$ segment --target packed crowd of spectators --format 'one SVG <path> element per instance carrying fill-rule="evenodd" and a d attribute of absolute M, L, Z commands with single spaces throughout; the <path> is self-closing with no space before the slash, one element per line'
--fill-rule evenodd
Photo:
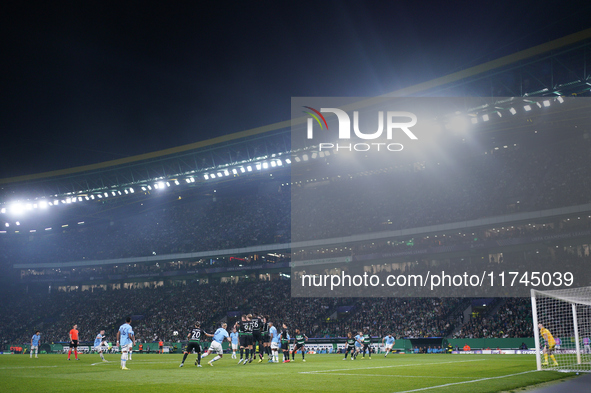
<path fill-rule="evenodd" d="M 77 323 L 82 343 L 92 341 L 99 330 L 104 329 L 111 340 L 126 316 L 132 315 L 134 328 L 138 342 L 181 341 L 196 321 L 201 321 L 206 331 L 213 331 L 223 320 L 232 326 L 241 313 L 263 314 L 277 324 L 286 323 L 293 331 L 296 327 L 309 337 L 344 337 L 348 331 L 356 332 L 368 328 L 372 336 L 384 337 L 388 333 L 400 338 L 447 337 L 455 327 L 457 311 L 463 311 L 465 298 L 291 298 L 289 280 L 260 280 L 234 283 L 198 284 L 137 289 L 54 292 L 50 294 L 8 294 L 1 306 L 3 322 L 0 328 L 1 345 L 28 343 L 33 331 L 40 329 L 44 343 L 68 342 L 68 331 Z M 527 318 L 532 316 L 525 299 L 508 299 L 495 315 L 466 323 L 456 337 L 522 337 L 532 335 Z M 338 309 L 344 306 L 350 311 L 335 318 Z M 179 336 L 173 336 L 174 331 L 180 332 Z"/>

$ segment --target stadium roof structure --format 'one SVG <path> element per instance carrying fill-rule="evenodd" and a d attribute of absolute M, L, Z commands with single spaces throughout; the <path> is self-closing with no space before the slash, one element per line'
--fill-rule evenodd
<path fill-rule="evenodd" d="M 231 178 L 243 175 L 238 171 L 231 170 L 260 162 L 289 158 L 292 153 L 290 135 L 292 120 L 285 121 L 173 148 L 95 164 L 36 174 L 0 179 L 0 207 L 15 200 L 33 201 L 38 199 L 119 191 L 123 191 L 125 187 L 141 186 L 156 181 L 172 181 L 203 182 L 206 173 L 214 171 L 226 171 Z M 465 108 L 466 111 L 476 111 L 480 114 L 495 106 L 496 97 L 591 97 L 591 28 L 586 30 L 454 73 L 386 94 L 381 97 L 476 97 L 482 104 L 474 108 Z M 372 105 L 372 98 L 354 104 L 359 108 Z"/>

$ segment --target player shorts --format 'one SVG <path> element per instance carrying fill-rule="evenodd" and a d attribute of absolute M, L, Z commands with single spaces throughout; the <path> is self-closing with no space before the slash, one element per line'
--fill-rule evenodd
<path fill-rule="evenodd" d="M 31 351 L 36 350 L 38 349 L 38 345 L 34 345 L 30 347 L 30 349 Z"/>
<path fill-rule="evenodd" d="M 72 340 L 70 344 L 70 347 L 73 348 L 77 348 L 78 344 L 78 340 Z"/>
<path fill-rule="evenodd" d="M 272 341 L 270 344 L 270 346 L 272 350 L 274 349 L 278 349 L 279 347 L 279 343 L 277 342 Z"/>
<path fill-rule="evenodd" d="M 130 343 L 129 344 L 121 345 L 121 352 L 130 352 L 132 349 L 134 344 Z"/>
<path fill-rule="evenodd" d="M 221 343 L 214 341 L 212 341 L 210 347 L 209 346 L 209 351 L 210 353 L 223 354 L 223 351 Z"/>
<path fill-rule="evenodd" d="M 392 350 L 393 346 L 393 344 L 386 344 L 385 347 L 386 350 Z"/>
<path fill-rule="evenodd" d="M 199 342 L 189 342 L 185 350 L 188 353 L 192 353 L 194 350 L 195 352 L 196 353 L 201 353 L 201 347 Z"/>
<path fill-rule="evenodd" d="M 298 344 L 296 343 L 293 350 L 294 353 L 298 351 L 298 350 L 302 350 L 303 353 L 304 349 L 304 344 Z"/>
<path fill-rule="evenodd" d="M 238 350 L 238 344 L 236 344 L 232 343 L 232 350 L 234 351 Z"/>
<path fill-rule="evenodd" d="M 253 345 L 253 336 L 252 334 L 248 334 L 244 336 L 245 338 L 245 346 L 249 346 Z"/>
<path fill-rule="evenodd" d="M 281 349 L 285 351 L 289 350 L 289 345 L 287 341 L 283 341 L 281 344 Z"/>
<path fill-rule="evenodd" d="M 239 338 L 239 343 L 240 347 L 245 347 L 249 344 L 246 343 L 246 335 L 240 335 Z"/>
<path fill-rule="evenodd" d="M 355 350 L 355 346 L 351 345 L 350 347 L 349 344 L 346 348 L 346 351 L 349 352 L 353 352 Z"/>
<path fill-rule="evenodd" d="M 556 344 L 551 344 L 553 345 L 546 345 L 546 348 L 549 353 L 553 353 L 555 350 L 555 348 Z"/>
<path fill-rule="evenodd" d="M 364 352 L 369 350 L 369 346 L 371 345 L 368 344 L 363 344 L 363 350 Z"/>
<path fill-rule="evenodd" d="M 261 343 L 262 341 L 262 336 L 260 331 L 254 331 L 252 335 L 253 344 L 256 343 Z"/>

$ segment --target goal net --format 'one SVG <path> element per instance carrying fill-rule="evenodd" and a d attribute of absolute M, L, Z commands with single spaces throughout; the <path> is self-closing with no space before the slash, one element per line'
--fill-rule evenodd
<path fill-rule="evenodd" d="M 591 287 L 545 291 L 531 290 L 531 295 L 537 366 L 537 370 L 551 370 L 569 372 L 591 372 Z"/>

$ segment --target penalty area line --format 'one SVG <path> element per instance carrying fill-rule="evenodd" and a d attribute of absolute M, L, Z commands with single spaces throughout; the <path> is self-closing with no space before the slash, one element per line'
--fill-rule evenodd
<path fill-rule="evenodd" d="M 457 385 L 473 383 L 484 381 L 499 379 L 515 376 L 522 375 L 534 372 L 537 372 L 537 370 L 531 370 L 529 371 L 512 374 L 494 377 L 490 377 L 473 380 L 456 382 L 446 384 L 427 387 L 397 392 L 395 393 L 406 393 L 422 391 L 446 387 Z"/>
<path fill-rule="evenodd" d="M 364 374 L 342 373 L 330 373 L 329 375 L 349 376 L 353 376 L 358 377 L 358 376 L 367 377 L 386 377 L 409 378 L 419 378 L 448 379 L 467 379 L 473 377 L 461 377 L 439 376 L 426 376 L 406 375 L 402 375 L 380 374 Z"/>

